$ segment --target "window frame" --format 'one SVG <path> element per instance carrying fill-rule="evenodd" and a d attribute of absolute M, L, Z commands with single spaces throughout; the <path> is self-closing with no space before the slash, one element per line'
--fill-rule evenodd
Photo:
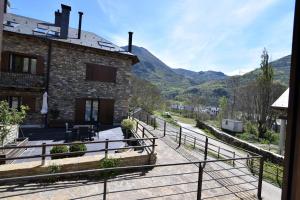
<path fill-rule="evenodd" d="M 28 74 L 36 75 L 37 74 L 37 70 L 38 60 L 37 56 L 25 54 L 15 53 L 11 52 L 10 54 L 9 52 L 9 72 L 13 73 Z M 22 69 L 21 71 L 17 70 L 16 65 L 16 58 L 21 58 L 22 60 Z M 28 59 L 28 65 L 27 70 L 28 71 L 24 72 L 25 67 L 24 62 L 25 59 Z M 33 60 L 35 60 L 35 68 L 33 65 Z M 36 70 L 33 70 L 34 69 Z"/>
<path fill-rule="evenodd" d="M 100 115 L 99 108 L 100 108 L 99 105 L 100 107 L 99 99 L 95 99 L 91 98 L 93 99 L 84 99 L 85 102 L 84 107 L 84 122 L 92 123 L 92 122 L 99 122 L 99 113 Z M 87 111 L 86 107 L 87 101 L 90 101 L 90 105 L 89 105 L 90 107 L 89 120 L 86 120 L 86 111 Z M 93 115 L 94 111 L 98 112 L 97 113 L 97 120 L 95 120 L 93 121 Z M 94 107 L 94 102 L 98 102 L 97 103 L 98 106 L 95 111 Z"/>

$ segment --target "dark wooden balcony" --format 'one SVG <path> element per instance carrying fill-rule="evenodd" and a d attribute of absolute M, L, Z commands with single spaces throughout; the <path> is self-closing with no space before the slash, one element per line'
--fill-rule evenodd
<path fill-rule="evenodd" d="M 46 77 L 42 75 L 29 74 L 25 73 L 20 73 L 4 72 L 0 72 L 0 87 L 8 88 L 12 88 L 37 89 L 44 89 L 46 85 L 45 83 L 45 79 Z"/>

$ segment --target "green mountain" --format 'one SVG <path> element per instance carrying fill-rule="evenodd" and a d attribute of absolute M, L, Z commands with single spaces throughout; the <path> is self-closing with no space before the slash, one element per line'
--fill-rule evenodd
<path fill-rule="evenodd" d="M 274 80 L 277 81 L 278 81 L 287 86 L 289 85 L 290 72 L 291 60 L 291 55 L 288 55 L 277 60 L 270 62 L 271 66 L 273 66 L 274 74 Z M 242 84 L 245 84 L 251 81 L 255 80 L 255 79 L 259 73 L 259 68 L 258 68 L 254 70 L 241 76 L 241 80 Z"/>
<path fill-rule="evenodd" d="M 142 47 L 132 46 L 132 52 L 139 57 L 140 62 L 133 66 L 133 73 L 135 76 L 148 81 L 157 86 L 161 91 L 164 96 L 168 99 L 173 99 L 181 101 L 187 100 L 190 94 L 203 96 L 207 98 L 208 104 L 217 104 L 219 97 L 224 96 L 230 96 L 230 89 L 227 82 L 232 78 L 221 72 L 209 71 L 204 71 L 196 72 L 189 70 L 178 68 L 180 69 L 174 69 L 169 67 L 146 49 Z M 270 63 L 273 66 L 275 77 L 273 78 L 288 87 L 291 56 L 286 56 Z M 259 73 L 259 69 L 256 69 L 239 77 L 239 81 L 241 86 L 255 80 Z M 122 48 L 127 49 L 127 46 Z"/>
<path fill-rule="evenodd" d="M 196 84 L 201 84 L 207 82 L 207 81 L 218 80 L 223 80 L 228 78 L 229 77 L 222 72 L 210 71 L 204 71 L 196 72 L 184 69 L 179 68 L 177 69 L 173 69 L 174 72 L 178 74 L 180 74 L 194 81 L 192 82 Z"/>

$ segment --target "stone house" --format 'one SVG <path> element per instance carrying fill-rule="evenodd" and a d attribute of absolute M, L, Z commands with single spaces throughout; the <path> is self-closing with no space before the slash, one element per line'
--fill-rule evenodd
<path fill-rule="evenodd" d="M 0 99 L 8 100 L 11 107 L 18 107 L 23 104 L 28 105 L 30 109 L 24 125 L 41 127 L 45 125 L 54 126 L 64 126 L 65 122 L 81 123 L 118 124 L 128 114 L 128 101 L 131 93 L 130 88 L 131 66 L 139 61 L 137 57 L 99 36 L 93 33 L 80 30 L 83 12 L 79 12 L 79 22 L 78 29 L 69 28 L 69 19 L 71 7 L 61 4 L 61 11 L 55 11 L 55 23 L 50 23 L 9 13 L 4 14 L 3 28 L 2 59 L 0 71 Z M 48 115 L 41 114 L 43 92 L 48 92 Z M 131 46 L 132 33 L 130 32 L 129 36 Z"/>

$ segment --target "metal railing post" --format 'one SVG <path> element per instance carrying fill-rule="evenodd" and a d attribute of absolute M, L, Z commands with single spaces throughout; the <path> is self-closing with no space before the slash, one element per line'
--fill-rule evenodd
<path fill-rule="evenodd" d="M 155 150 L 155 138 L 153 138 L 152 145 L 152 152 L 151 153 L 153 154 Z"/>
<path fill-rule="evenodd" d="M 166 121 L 164 121 L 164 136 L 166 136 Z"/>
<path fill-rule="evenodd" d="M 201 200 L 202 186 L 203 172 L 203 168 L 200 162 L 199 165 L 199 169 L 198 180 L 197 195 L 197 200 Z"/>
<path fill-rule="evenodd" d="M 146 114 L 146 124 L 149 125 L 149 116 L 150 115 Z"/>
<path fill-rule="evenodd" d="M 219 160 L 220 156 L 220 145 L 218 148 L 218 152 L 217 157 Z"/>
<path fill-rule="evenodd" d="M 145 134 L 145 127 L 143 127 L 142 132 L 142 138 L 144 138 Z"/>
<path fill-rule="evenodd" d="M 233 163 L 233 167 L 235 167 L 235 160 L 231 161 L 233 162 L 232 165 Z M 235 152 L 233 152 L 233 159 L 235 159 Z"/>
<path fill-rule="evenodd" d="M 263 175 L 264 161 L 264 157 L 261 157 L 260 160 L 259 172 L 258 187 L 257 195 L 258 199 L 259 199 L 261 200 L 262 198 L 261 194 L 262 190 L 262 185 Z"/>
<path fill-rule="evenodd" d="M 182 127 L 180 125 L 179 134 L 179 146 L 181 146 L 181 142 L 182 134 Z"/>
<path fill-rule="evenodd" d="M 106 139 L 105 142 L 105 158 L 107 158 L 108 154 L 108 139 Z"/>
<path fill-rule="evenodd" d="M 184 144 L 186 144 L 186 135 L 184 135 Z"/>
<path fill-rule="evenodd" d="M 204 160 L 207 160 L 208 144 L 208 137 L 206 137 L 205 143 L 204 156 Z"/>
<path fill-rule="evenodd" d="M 194 137 L 194 150 L 196 147 L 196 137 Z"/>
<path fill-rule="evenodd" d="M 107 186 L 107 178 L 105 178 L 103 184 L 104 184 L 103 191 L 103 200 L 106 200 Z"/>
<path fill-rule="evenodd" d="M 45 160 L 46 156 L 45 158 L 46 150 L 46 143 L 42 143 L 42 165 L 46 164 L 45 163 Z"/>
<path fill-rule="evenodd" d="M 136 132 L 137 134 L 139 122 L 137 120 L 136 127 Z"/>
<path fill-rule="evenodd" d="M 156 117 L 154 117 L 153 122 L 154 131 L 156 128 Z"/>

